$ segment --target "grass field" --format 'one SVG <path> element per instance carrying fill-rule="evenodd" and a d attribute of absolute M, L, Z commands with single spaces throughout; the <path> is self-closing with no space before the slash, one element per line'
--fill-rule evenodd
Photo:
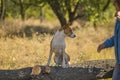
<path fill-rule="evenodd" d="M 48 57 L 49 53 L 50 46 L 50 42 L 55 32 L 59 27 L 57 20 L 55 23 L 43 22 L 42 23 L 37 20 L 30 20 L 23 22 L 17 20 L 15 21 L 8 21 L 2 25 L 1 23 L 0 34 L 0 66 L 1 64 L 0 69 L 13 69 L 31 66 L 38 65 L 45 65 L 47 62 Z M 112 22 L 109 22 L 104 25 L 99 25 L 96 30 L 90 24 L 86 24 L 84 27 L 79 24 L 76 22 L 74 23 L 72 27 L 74 32 L 77 36 L 77 37 L 73 39 L 68 37 L 66 37 L 66 43 L 67 47 L 66 48 L 66 52 L 70 55 L 71 59 L 71 64 L 85 61 L 103 59 L 114 59 L 114 52 L 113 48 L 104 50 L 100 53 L 97 53 L 96 49 L 98 48 L 96 47 L 106 39 L 113 35 L 114 27 L 114 21 L 110 21 Z M 51 65 L 54 65 L 53 59 Z M 22 37 L 20 37 L 21 35 L 22 33 Z M 112 79 L 107 79 L 110 80 Z"/>

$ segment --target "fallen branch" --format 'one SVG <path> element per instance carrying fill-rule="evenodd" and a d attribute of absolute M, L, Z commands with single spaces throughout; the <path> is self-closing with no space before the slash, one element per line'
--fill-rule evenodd
<path fill-rule="evenodd" d="M 64 68 L 58 67 L 52 67 L 51 65 L 50 69 L 50 73 L 46 73 L 44 72 L 46 68 L 45 66 L 40 66 L 41 71 L 37 71 L 39 72 L 38 74 L 40 75 L 34 75 L 34 72 L 31 76 L 32 70 L 34 68 L 30 67 L 20 69 L 12 70 L 0 70 L 0 80 L 95 80 L 105 78 L 111 78 L 112 76 L 112 72 L 115 64 L 115 60 L 111 60 L 111 59 L 109 60 L 100 60 L 90 61 L 82 63 L 71 65 L 71 67 L 63 69 Z"/>

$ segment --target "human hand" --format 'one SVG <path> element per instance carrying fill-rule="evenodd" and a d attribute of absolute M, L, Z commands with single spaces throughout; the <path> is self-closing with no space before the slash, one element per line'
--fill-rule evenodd
<path fill-rule="evenodd" d="M 100 44 L 97 49 L 97 52 L 100 53 L 101 51 L 101 50 L 105 48 L 105 45 L 104 44 Z"/>

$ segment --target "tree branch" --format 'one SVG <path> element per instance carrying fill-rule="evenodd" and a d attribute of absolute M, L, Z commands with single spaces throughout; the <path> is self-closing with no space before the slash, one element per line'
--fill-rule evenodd
<path fill-rule="evenodd" d="M 80 1 L 78 1 L 74 9 L 73 14 L 75 17 L 75 14 L 77 11 L 78 6 L 80 5 L 79 2 Z"/>
<path fill-rule="evenodd" d="M 0 19 L 2 22 L 5 18 L 6 8 L 6 0 L 1 0 L 1 8 L 0 15 Z"/>
<path fill-rule="evenodd" d="M 67 22 L 61 10 L 60 9 L 60 2 L 59 4 L 58 0 L 51 0 L 53 1 L 49 0 L 48 1 L 48 3 L 51 7 L 53 11 L 56 15 L 58 18 L 60 22 L 61 26 L 64 26 Z"/>
<path fill-rule="evenodd" d="M 76 17 L 75 15 L 77 11 L 77 9 L 79 5 L 79 1 L 78 1 L 75 6 L 73 11 L 72 12 L 70 7 L 70 9 L 68 8 L 69 20 L 69 22 L 72 22 L 78 18 L 78 16 L 79 16 L 80 19 L 80 16 L 78 14 Z"/>
<path fill-rule="evenodd" d="M 102 11 L 106 11 L 111 1 L 112 0 L 107 0 L 107 2 L 105 6 L 103 7 Z"/>

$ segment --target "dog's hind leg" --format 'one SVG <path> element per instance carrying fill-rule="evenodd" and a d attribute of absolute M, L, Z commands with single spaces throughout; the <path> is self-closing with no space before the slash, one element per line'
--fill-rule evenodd
<path fill-rule="evenodd" d="M 50 64 L 53 52 L 52 48 L 51 50 L 50 48 L 49 58 L 47 64 L 48 67 Z"/>
<path fill-rule="evenodd" d="M 69 60 L 70 61 L 69 55 L 68 57 L 67 53 L 65 56 L 65 60 L 66 68 L 68 68 L 70 64 Z"/>

